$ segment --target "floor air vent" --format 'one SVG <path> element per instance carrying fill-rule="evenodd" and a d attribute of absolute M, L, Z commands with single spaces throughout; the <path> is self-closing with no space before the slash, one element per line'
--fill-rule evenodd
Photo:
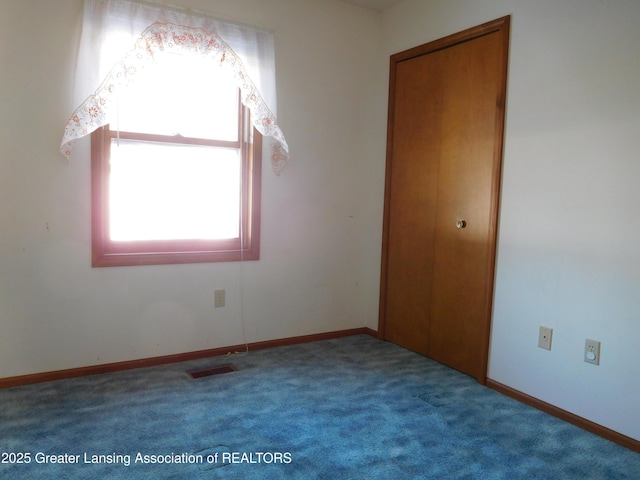
<path fill-rule="evenodd" d="M 198 370 L 187 372 L 191 378 L 197 379 L 198 378 L 206 377 L 228 373 L 232 372 L 237 371 L 236 367 L 230 364 L 222 365 L 200 370 Z"/>

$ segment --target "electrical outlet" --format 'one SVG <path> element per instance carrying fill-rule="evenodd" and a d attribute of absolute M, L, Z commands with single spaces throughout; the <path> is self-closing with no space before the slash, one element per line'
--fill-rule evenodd
<path fill-rule="evenodd" d="M 551 346 L 553 329 L 547 327 L 541 326 L 539 332 L 539 338 L 538 347 L 544 349 L 551 350 Z"/>
<path fill-rule="evenodd" d="M 223 289 L 218 289 L 220 290 L 215 290 L 214 295 L 214 307 L 216 308 L 225 306 L 225 297 L 226 291 Z"/>
<path fill-rule="evenodd" d="M 596 365 L 599 365 L 600 353 L 600 342 L 595 340 L 587 339 L 585 341 L 584 362 L 589 363 Z"/>

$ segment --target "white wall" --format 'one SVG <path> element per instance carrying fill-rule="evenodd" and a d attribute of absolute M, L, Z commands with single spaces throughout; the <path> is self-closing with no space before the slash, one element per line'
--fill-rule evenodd
<path fill-rule="evenodd" d="M 489 375 L 492 379 L 629 436 L 640 440 L 640 383 L 638 379 L 640 326 L 640 218 L 635 211 L 640 203 L 640 190 L 637 186 L 640 175 L 640 27 L 640 2 L 621 0 L 604 2 L 597 0 L 408 0 L 383 14 L 385 56 L 508 14 L 512 15 L 509 85 L 497 272 Z M 582 359 L 585 338 L 602 341 L 601 366 L 586 365 Z M 536 348 L 539 325 L 554 328 L 552 351 Z"/>
<path fill-rule="evenodd" d="M 170 2 L 272 30 L 275 35 L 279 93 L 279 122 L 287 136 L 293 159 L 279 178 L 272 173 L 266 160 L 263 177 L 261 261 L 257 262 L 91 269 L 90 262 L 90 199 L 88 141 L 78 147 L 69 165 L 58 151 L 63 128 L 72 110 L 74 51 L 79 34 L 82 0 L 0 0 L 0 377 L 4 377 L 199 350 L 251 342 L 366 326 L 376 328 L 384 154 L 373 157 L 362 124 L 369 92 L 363 86 L 375 65 L 375 50 L 370 47 L 380 39 L 380 15 L 338 2 L 319 0 L 174 0 Z M 226 287 L 228 307 L 213 309 L 213 290 Z M 384 118 L 376 120 L 384 129 Z"/>

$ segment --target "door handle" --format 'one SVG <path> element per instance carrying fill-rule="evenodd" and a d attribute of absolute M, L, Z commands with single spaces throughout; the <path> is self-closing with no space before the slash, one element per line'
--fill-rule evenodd
<path fill-rule="evenodd" d="M 464 220 L 458 220 L 456 223 L 456 228 L 461 229 L 462 229 L 466 228 L 467 222 Z"/>

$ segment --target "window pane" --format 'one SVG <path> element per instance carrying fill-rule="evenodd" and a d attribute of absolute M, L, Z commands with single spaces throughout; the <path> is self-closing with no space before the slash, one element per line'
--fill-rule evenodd
<path fill-rule="evenodd" d="M 116 121 L 111 124 L 111 130 L 167 135 L 179 134 L 186 137 L 190 137 L 234 141 L 238 141 L 238 113 L 239 91 L 232 78 L 212 61 L 197 57 L 170 54 L 160 56 L 158 63 L 136 72 L 132 83 L 118 92 Z"/>
<path fill-rule="evenodd" d="M 238 150 L 212 147 L 176 145 L 120 140 L 114 139 L 111 144 L 110 201 L 110 237 L 112 241 L 209 239 L 239 238 L 241 160 Z"/>

